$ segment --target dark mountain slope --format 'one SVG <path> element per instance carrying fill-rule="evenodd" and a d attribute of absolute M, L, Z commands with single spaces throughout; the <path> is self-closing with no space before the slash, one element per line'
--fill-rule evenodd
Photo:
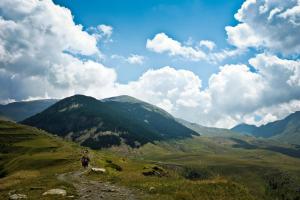
<path fill-rule="evenodd" d="M 44 99 L 46 100 L 42 100 L 26 101 L 10 103 L 6 105 L 0 105 L 0 116 L 15 121 L 21 121 L 42 111 L 57 102 L 59 100 L 53 99 Z"/>
<path fill-rule="evenodd" d="M 257 128 L 257 126 L 253 125 L 243 124 L 245 123 L 241 124 L 240 124 L 236 126 L 231 129 L 233 131 L 239 132 L 245 134 L 254 134 L 254 133 Z"/>
<path fill-rule="evenodd" d="M 100 100 L 94 98 L 81 95 L 77 95 L 63 99 L 44 111 L 23 121 L 22 123 L 40 128 L 63 137 L 71 139 L 81 143 L 82 145 L 96 148 L 109 147 L 113 145 L 119 145 L 123 142 L 133 147 L 137 147 L 148 142 L 159 140 L 190 137 L 197 133 L 189 129 L 176 121 L 170 114 L 155 106 L 127 96 L 123 96 Z"/>

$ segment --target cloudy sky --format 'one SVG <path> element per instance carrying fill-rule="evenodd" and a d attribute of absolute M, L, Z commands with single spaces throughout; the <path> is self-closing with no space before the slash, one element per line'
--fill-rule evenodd
<path fill-rule="evenodd" d="M 75 94 L 83 94 L 101 98 L 127 94 L 156 105 L 179 117 L 208 126 L 224 127 L 228 128 L 242 122 L 259 125 L 282 118 L 300 109 L 300 0 L 150 0 L 145 1 L 133 0 L 0 0 L 0 103 L 45 98 L 61 98 Z"/>

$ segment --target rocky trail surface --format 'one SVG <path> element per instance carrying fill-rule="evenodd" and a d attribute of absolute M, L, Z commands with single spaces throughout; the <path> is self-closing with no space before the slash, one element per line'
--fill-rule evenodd
<path fill-rule="evenodd" d="M 80 170 L 82 171 L 68 172 L 70 173 L 60 174 L 58 177 L 59 180 L 70 183 L 71 184 L 76 188 L 79 200 L 99 200 L 103 199 L 108 200 L 106 199 L 113 200 L 136 200 L 138 199 L 135 192 L 124 187 L 114 185 L 110 183 L 105 182 L 88 180 L 85 176 L 84 174 L 88 172 L 88 170 Z"/>

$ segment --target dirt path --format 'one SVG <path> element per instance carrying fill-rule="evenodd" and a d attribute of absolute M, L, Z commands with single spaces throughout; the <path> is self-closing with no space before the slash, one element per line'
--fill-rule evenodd
<path fill-rule="evenodd" d="M 87 179 L 84 175 L 87 171 L 88 170 L 83 170 L 79 171 L 71 172 L 59 175 L 58 178 L 59 180 L 73 184 L 77 191 L 79 198 L 77 199 L 82 200 L 99 200 L 103 199 L 118 200 L 137 200 L 136 196 L 134 195 L 132 191 L 126 188 L 114 185 L 109 183 L 98 181 L 92 181 Z"/>

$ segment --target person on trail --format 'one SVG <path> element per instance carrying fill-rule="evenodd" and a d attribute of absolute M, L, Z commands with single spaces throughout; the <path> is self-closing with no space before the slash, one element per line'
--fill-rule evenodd
<path fill-rule="evenodd" d="M 82 166 L 85 168 L 87 168 L 89 164 L 90 160 L 90 159 L 87 154 L 88 153 L 87 149 L 84 153 L 84 154 L 81 159 Z"/>

